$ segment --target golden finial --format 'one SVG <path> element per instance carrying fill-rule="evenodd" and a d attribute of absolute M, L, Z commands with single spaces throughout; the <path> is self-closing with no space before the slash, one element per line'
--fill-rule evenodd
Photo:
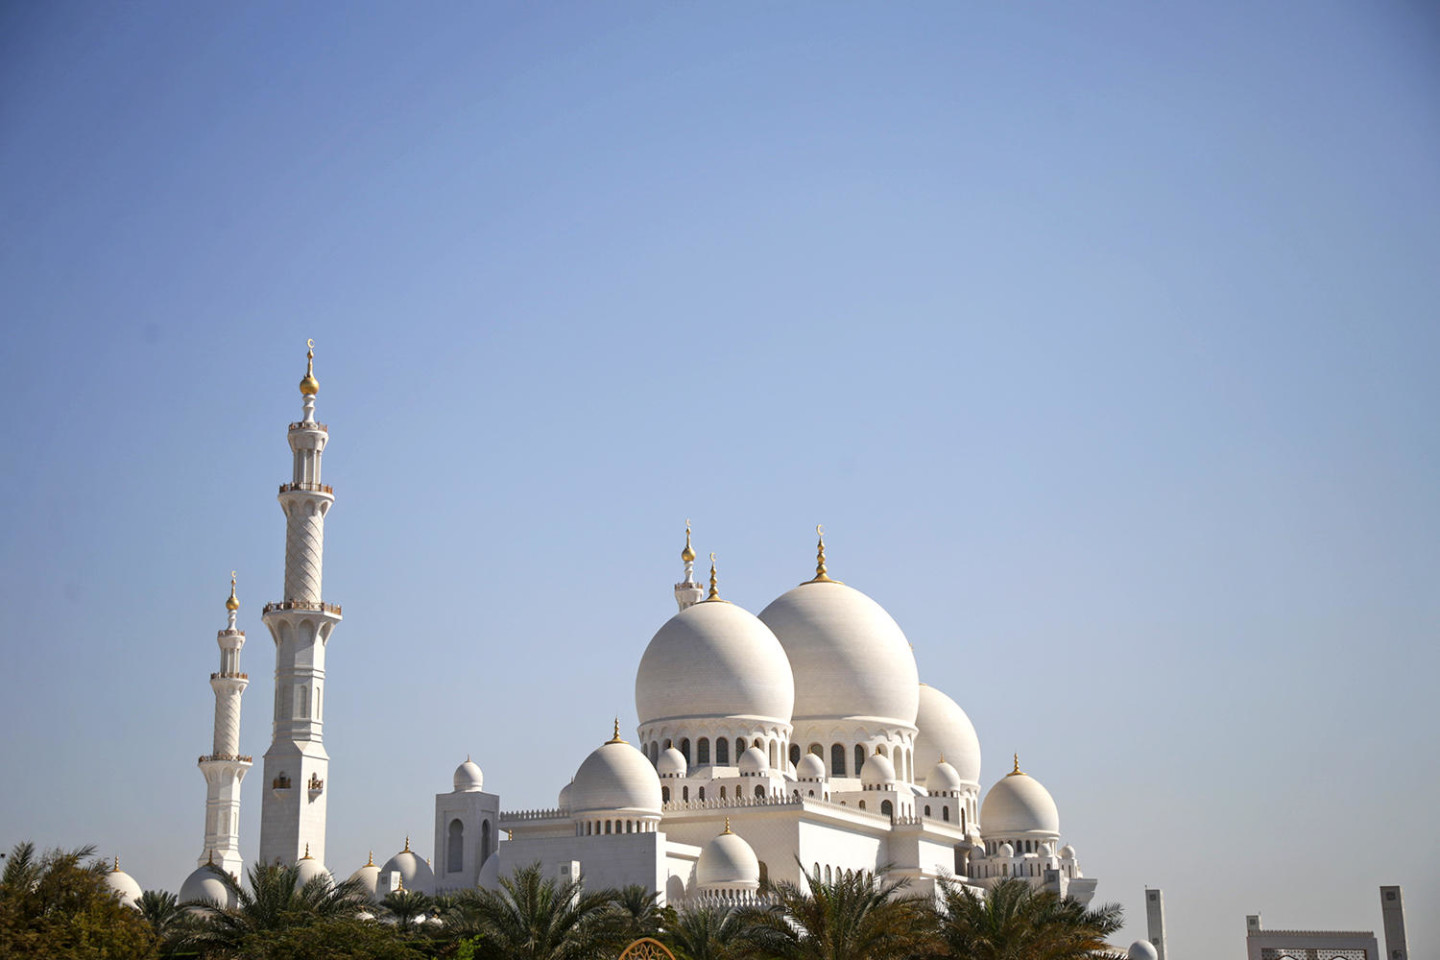
<path fill-rule="evenodd" d="M 398 893 L 404 893 L 403 878 L 403 874 L 397 874 L 397 886 L 395 892 Z"/>
<path fill-rule="evenodd" d="M 119 872 L 119 866 L 118 855 L 114 855 L 113 862 L 112 872 Z"/>
<path fill-rule="evenodd" d="M 731 834 L 730 818 L 727 816 L 725 819 L 725 826 L 722 835 L 726 835 Z"/>
<path fill-rule="evenodd" d="M 305 860 L 312 859 L 310 852 L 310 846 L 308 841 L 305 846 L 305 851 L 304 856 L 300 859 Z"/>
<path fill-rule="evenodd" d="M 1018 775 L 1022 776 L 1026 775 L 1020 768 L 1018 757 L 1018 752 L 1014 754 L 1014 761 L 1013 770 L 1006 776 L 1014 776 Z"/>
<path fill-rule="evenodd" d="M 719 595 L 718 590 L 718 581 L 716 561 L 716 555 L 713 551 L 710 555 L 711 562 L 709 588 L 709 593 L 705 601 L 719 601 L 722 599 Z"/>
<path fill-rule="evenodd" d="M 375 866 L 373 859 L 373 849 L 369 851 L 369 855 L 366 866 L 371 867 Z"/>
<path fill-rule="evenodd" d="M 313 339 L 307 339 L 307 374 L 300 382 L 299 386 L 301 393 L 307 396 L 313 396 L 318 393 L 319 385 L 313 373 Z"/>
<path fill-rule="evenodd" d="M 696 558 L 691 542 L 691 522 L 687 517 L 686 526 L 686 543 L 681 555 L 682 561 L 688 564 L 693 562 Z"/>
<path fill-rule="evenodd" d="M 612 739 L 606 742 L 607 744 L 622 743 L 627 743 L 620 735 L 618 716 L 614 718 L 614 723 Z"/>
<path fill-rule="evenodd" d="M 405 841 L 404 849 L 402 852 L 410 852 L 410 837 L 406 834 Z"/>
<path fill-rule="evenodd" d="M 213 857 L 213 848 L 207 850 L 208 855 L 207 862 L 207 866 L 212 866 L 212 868 L 214 864 Z"/>
<path fill-rule="evenodd" d="M 816 524 L 816 530 L 818 539 L 817 550 L 816 576 L 809 582 L 837 582 L 828 577 L 825 554 L 825 547 L 823 537 L 823 524 Z"/>
<path fill-rule="evenodd" d="M 231 575 L 231 589 L 229 597 L 226 601 L 225 605 L 227 610 L 233 612 L 239 609 L 239 602 L 236 593 L 236 571 L 232 570 Z"/>

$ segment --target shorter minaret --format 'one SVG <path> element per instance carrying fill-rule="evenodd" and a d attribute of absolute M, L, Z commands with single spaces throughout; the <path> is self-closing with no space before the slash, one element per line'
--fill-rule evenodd
<path fill-rule="evenodd" d="M 682 582 L 675 584 L 674 589 L 675 598 L 680 611 L 683 611 L 701 600 L 704 595 L 703 587 L 695 582 L 693 576 L 696 556 L 691 543 L 691 531 L 690 522 L 687 518 L 686 527 L 686 544 L 681 554 L 685 575 Z"/>
<path fill-rule="evenodd" d="M 248 676 L 240 670 L 240 653 L 245 641 L 245 633 L 237 628 L 238 600 L 236 594 L 236 578 L 232 570 L 230 597 L 225 601 L 228 617 L 227 627 L 216 634 L 220 650 L 220 671 L 211 674 L 210 682 L 215 695 L 215 708 L 212 753 L 199 758 L 198 764 L 206 779 L 207 789 L 205 847 L 197 860 L 198 865 L 212 864 L 237 877 L 244 875 L 238 836 L 241 781 L 252 764 L 252 757 L 238 754 L 242 695 L 248 684 Z"/>

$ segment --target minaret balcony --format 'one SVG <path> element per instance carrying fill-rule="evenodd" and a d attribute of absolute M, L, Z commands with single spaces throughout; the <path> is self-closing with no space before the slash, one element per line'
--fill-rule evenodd
<path fill-rule="evenodd" d="M 330 485 L 303 481 L 299 482 L 288 483 L 279 485 L 279 493 L 283 494 L 289 492 L 299 491 L 314 492 L 333 495 L 333 487 Z"/>
<path fill-rule="evenodd" d="M 328 434 L 328 425 L 321 423 L 310 421 L 303 421 L 289 423 L 289 431 L 304 430 L 312 430 L 322 432 Z"/>
<path fill-rule="evenodd" d="M 225 679 L 233 679 L 248 680 L 248 674 L 235 672 L 215 672 L 210 675 L 210 680 Z"/>
<path fill-rule="evenodd" d="M 197 763 L 216 762 L 234 762 L 248 764 L 253 764 L 253 757 L 248 755 L 238 755 L 212 754 L 210 755 L 201 755 L 198 759 Z"/>
<path fill-rule="evenodd" d="M 316 611 L 334 615 L 338 617 L 342 615 L 342 605 L 325 603 L 318 601 L 287 600 L 265 604 L 261 616 L 280 611 Z"/>

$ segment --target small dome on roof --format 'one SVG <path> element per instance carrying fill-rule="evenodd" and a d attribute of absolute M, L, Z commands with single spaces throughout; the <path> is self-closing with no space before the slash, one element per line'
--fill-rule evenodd
<path fill-rule="evenodd" d="M 889 757 L 883 754 L 876 754 L 866 759 L 860 771 L 860 779 L 863 786 L 878 787 L 892 784 L 897 780 L 895 768 Z"/>
<path fill-rule="evenodd" d="M 1003 858 L 1013 858 L 1015 854 L 1014 846 L 1010 842 L 1002 843 L 996 855 Z"/>
<path fill-rule="evenodd" d="M 562 811 L 569 811 L 571 804 L 571 796 L 573 785 L 573 780 L 564 785 L 559 794 L 557 804 L 558 808 Z"/>
<path fill-rule="evenodd" d="M 662 794 L 658 774 L 647 758 L 634 747 L 618 737 L 618 731 L 616 737 L 597 748 L 582 762 L 574 777 L 571 799 L 572 813 L 579 814 L 594 812 L 631 812 L 659 816 L 662 810 Z"/>
<path fill-rule="evenodd" d="M 307 844 L 306 854 L 295 864 L 297 871 L 297 884 L 303 886 L 319 876 L 333 883 L 333 877 L 321 862 L 310 855 Z"/>
<path fill-rule="evenodd" d="M 1158 960 L 1158 951 L 1154 945 L 1144 940 L 1137 940 L 1129 946 L 1127 953 L 1129 960 Z"/>
<path fill-rule="evenodd" d="M 743 752 L 738 761 L 739 772 L 742 776 L 759 775 L 768 771 L 768 763 L 765 754 L 760 748 L 753 746 Z"/>
<path fill-rule="evenodd" d="M 377 890 L 380 868 L 374 864 L 372 851 L 367 863 L 352 874 L 350 879 L 360 882 L 368 899 L 373 901 L 378 899 Z"/>
<path fill-rule="evenodd" d="M 222 908 L 228 908 L 235 905 L 235 896 L 223 880 L 224 874 L 220 867 L 208 863 L 194 870 L 182 883 L 177 899 L 180 904 L 197 902 L 214 904 Z"/>
<path fill-rule="evenodd" d="M 963 787 L 963 781 L 955 767 L 943 760 L 934 766 L 927 778 L 926 787 L 931 795 L 959 792 Z"/>
<path fill-rule="evenodd" d="M 118 895 L 119 901 L 129 906 L 136 907 L 143 891 L 139 884 L 127 873 L 119 869 L 117 856 L 113 869 L 106 874 L 105 880 L 108 887 Z"/>
<path fill-rule="evenodd" d="M 1076 859 L 1076 852 L 1074 846 L 1067 844 L 1060 849 L 1059 854 L 1060 858 L 1065 859 Z"/>
<path fill-rule="evenodd" d="M 825 766 L 820 757 L 812 753 L 807 753 L 800 761 L 796 768 L 797 779 L 804 780 L 825 780 Z"/>
<path fill-rule="evenodd" d="M 479 792 L 483 790 L 483 774 L 481 768 L 467 756 L 466 761 L 456 768 L 453 778 L 454 792 Z"/>
<path fill-rule="evenodd" d="M 730 831 L 728 818 L 725 831 L 708 842 L 702 850 L 697 862 L 696 874 L 698 886 L 703 889 L 757 889 L 759 885 L 760 871 L 758 859 L 750 845 L 738 835 Z"/>
<path fill-rule="evenodd" d="M 1010 837 L 1039 834 L 1057 838 L 1060 832 L 1058 810 L 1052 797 L 1039 781 L 1019 771 L 1017 762 L 1017 770 L 1005 776 L 990 789 L 983 802 L 980 814 L 980 823 L 983 834 L 993 837 Z"/>
<path fill-rule="evenodd" d="M 405 848 L 387 861 L 381 870 L 377 892 L 383 894 L 393 892 L 394 887 L 387 886 L 393 873 L 399 871 L 404 889 L 429 895 L 434 894 L 434 875 L 429 864 L 410 849 L 407 836 Z"/>
<path fill-rule="evenodd" d="M 679 750 L 672 746 L 663 751 L 658 758 L 656 765 L 657 774 L 662 777 L 682 777 L 686 775 L 688 769 L 688 765 L 684 755 Z"/>

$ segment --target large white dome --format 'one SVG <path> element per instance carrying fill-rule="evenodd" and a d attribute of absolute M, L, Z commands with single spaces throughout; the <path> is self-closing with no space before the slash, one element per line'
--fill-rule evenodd
<path fill-rule="evenodd" d="M 434 874 L 429 864 L 409 848 L 409 839 L 407 836 L 405 848 L 387 861 L 381 869 L 381 878 L 389 878 L 393 871 L 399 871 L 405 890 L 433 895 L 435 884 Z M 392 887 L 388 892 L 394 892 Z"/>
<path fill-rule="evenodd" d="M 763 610 L 758 618 L 774 632 L 787 655 L 795 680 L 793 720 L 871 718 L 906 726 L 914 725 L 918 709 L 918 674 L 912 650 L 901 628 L 879 604 L 859 591 L 837 581 L 807 581 L 779 597 Z"/>
<path fill-rule="evenodd" d="M 915 724 L 918 730 L 915 742 L 914 766 L 916 770 L 930 770 L 942 760 L 954 767 L 963 780 L 978 784 L 981 770 L 981 753 L 979 740 L 973 725 L 964 711 L 956 702 L 939 690 L 922 683 L 919 687 L 919 704 Z"/>
<path fill-rule="evenodd" d="M 372 851 L 367 863 L 352 874 L 350 879 L 360 882 L 367 898 L 373 901 L 378 899 L 377 894 L 377 889 L 380 872 L 380 868 L 374 864 Z"/>
<path fill-rule="evenodd" d="M 322 877 L 333 883 L 333 878 L 323 863 L 309 855 L 307 846 L 306 855 L 296 862 L 297 874 L 297 886 L 303 886 L 314 879 Z"/>
<path fill-rule="evenodd" d="M 731 603 L 716 600 L 697 603 L 669 619 L 653 637 L 642 658 L 637 672 L 635 694 L 640 725 L 678 718 L 749 717 L 789 724 L 795 699 L 795 688 L 789 659 L 776 636 L 755 616 Z"/>
<path fill-rule="evenodd" d="M 727 821 L 725 832 L 711 839 L 703 848 L 697 862 L 696 877 L 698 886 L 703 889 L 755 889 L 759 887 L 760 874 L 759 861 L 751 846 L 740 836 L 731 832 Z"/>
<path fill-rule="evenodd" d="M 1034 778 L 1018 771 L 1007 775 L 992 787 L 985 797 L 980 810 L 980 827 L 982 834 L 988 838 L 1015 837 L 1038 834 L 1054 837 L 1059 836 L 1059 820 L 1057 806 L 1048 791 Z"/>
<path fill-rule="evenodd" d="M 105 875 L 106 885 L 115 892 L 121 902 L 128 906 L 137 907 L 142 891 L 140 885 L 127 873 L 119 869 L 117 857 L 114 868 Z"/>
<path fill-rule="evenodd" d="M 229 908 L 235 906 L 235 899 L 232 892 L 222 879 L 223 874 L 220 868 L 211 864 L 205 864 L 193 871 L 182 883 L 177 899 L 179 903 L 201 902 L 214 904 L 222 908 Z"/>
<path fill-rule="evenodd" d="M 594 750 L 582 763 L 575 775 L 570 794 L 571 811 L 578 817 L 590 812 L 630 812 L 658 816 L 662 813 L 662 791 L 658 775 L 644 755 L 631 745 L 617 737 Z"/>

